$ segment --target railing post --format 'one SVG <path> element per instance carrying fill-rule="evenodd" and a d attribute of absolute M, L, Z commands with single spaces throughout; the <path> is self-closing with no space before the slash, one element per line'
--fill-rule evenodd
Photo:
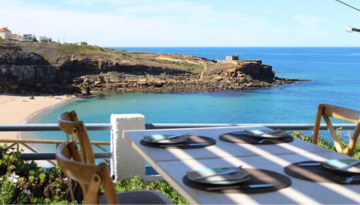
<path fill-rule="evenodd" d="M 112 153 L 111 164 L 111 174 L 115 180 L 120 180 L 138 175 L 143 179 L 145 179 L 145 162 L 143 158 L 130 146 L 128 142 L 125 142 L 124 136 L 124 130 L 145 130 L 145 117 L 140 114 L 111 114 L 111 123 L 112 127 L 111 134 L 111 141 L 110 148 Z"/>

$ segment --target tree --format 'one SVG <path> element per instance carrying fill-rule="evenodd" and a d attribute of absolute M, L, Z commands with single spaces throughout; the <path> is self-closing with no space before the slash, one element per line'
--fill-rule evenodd
<path fill-rule="evenodd" d="M 32 42 L 38 42 L 37 38 L 36 37 L 34 33 L 32 36 Z"/>

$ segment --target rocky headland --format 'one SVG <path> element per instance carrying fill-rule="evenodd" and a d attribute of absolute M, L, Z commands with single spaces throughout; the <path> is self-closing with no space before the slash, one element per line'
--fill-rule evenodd
<path fill-rule="evenodd" d="M 0 42 L 0 93 L 39 94 L 76 94 L 94 92 L 152 92 L 156 93 L 181 92 L 210 92 L 224 90 L 238 90 L 271 87 L 293 83 L 300 80 L 292 79 L 277 78 L 270 65 L 264 65 L 261 60 L 216 61 L 194 56 L 173 54 L 160 54 L 144 52 L 132 52 L 123 50 L 105 49 L 95 46 L 48 43 L 12 42 Z"/>

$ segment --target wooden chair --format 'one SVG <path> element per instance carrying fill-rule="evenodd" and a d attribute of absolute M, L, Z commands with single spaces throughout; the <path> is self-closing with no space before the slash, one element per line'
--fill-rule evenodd
<path fill-rule="evenodd" d="M 75 111 L 70 111 L 72 112 L 65 112 L 58 116 L 58 123 L 59 127 L 62 131 L 66 133 L 67 137 L 67 142 L 69 142 L 69 135 L 72 135 L 72 141 L 79 142 L 80 146 L 80 151 L 82 158 L 83 162 L 94 165 L 95 164 L 95 160 L 92 147 L 89 136 L 88 136 L 86 128 L 83 122 L 79 120 Z"/>
<path fill-rule="evenodd" d="M 95 160 L 89 137 L 83 122 L 78 120 L 75 110 L 69 113 L 65 112 L 58 117 L 58 122 L 60 129 L 66 133 L 68 139 L 70 134 L 72 136 L 72 140 L 62 144 L 57 148 L 56 157 L 58 165 L 63 172 L 70 178 L 80 183 L 83 193 L 85 204 L 95 204 L 99 203 L 106 204 L 118 204 L 118 202 L 125 204 L 172 204 L 172 202 L 166 197 L 160 193 L 155 191 L 136 191 L 116 193 L 114 188 L 108 167 L 105 163 L 99 165 L 95 165 Z M 105 190 L 105 195 L 99 195 L 99 189 L 102 184 Z M 76 144 L 78 140 L 80 147 L 80 153 L 76 145 Z"/>
<path fill-rule="evenodd" d="M 325 120 L 326 124 L 331 135 L 337 152 L 350 156 L 354 156 L 354 151 L 356 144 L 360 131 L 360 111 L 350 109 L 331 105 L 324 104 L 320 104 L 318 108 L 314 129 L 313 136 L 313 143 L 316 144 L 318 143 L 319 131 L 320 130 L 321 116 Z M 336 135 L 336 133 L 331 121 L 330 118 L 333 118 L 342 120 L 355 123 L 356 127 L 353 134 L 351 139 L 349 141 L 348 145 L 344 150 L 341 146 L 338 138 Z"/>

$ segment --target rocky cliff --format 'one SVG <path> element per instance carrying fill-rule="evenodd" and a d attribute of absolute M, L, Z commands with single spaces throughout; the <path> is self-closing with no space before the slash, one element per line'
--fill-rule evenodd
<path fill-rule="evenodd" d="M 16 43 L 0 43 L 0 92 L 6 92 L 28 94 L 38 94 L 42 93 L 53 94 L 63 94 L 78 93 L 82 90 L 104 92 L 204 92 L 234 89 L 250 89 L 275 86 L 283 84 L 293 83 L 295 80 L 276 78 L 271 66 L 265 65 L 260 61 L 244 61 L 218 62 L 194 56 L 171 54 L 158 54 L 143 52 L 132 52 L 100 48 L 95 46 L 87 46 L 52 44 L 27 43 L 20 42 Z"/>
<path fill-rule="evenodd" d="M 80 91 L 78 88 L 67 85 L 61 84 L 58 77 L 58 69 L 53 66 L 40 55 L 33 52 L 25 52 L 18 46 L 11 44 L 2 44 L 0 47 L 0 93 L 4 92 L 25 94 L 42 93 L 71 93 Z"/>

